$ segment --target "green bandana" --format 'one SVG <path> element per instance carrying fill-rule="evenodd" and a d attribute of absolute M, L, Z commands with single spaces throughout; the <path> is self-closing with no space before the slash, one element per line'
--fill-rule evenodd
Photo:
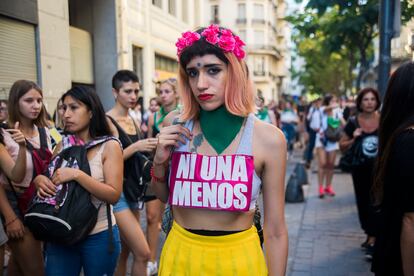
<path fill-rule="evenodd" d="M 202 132 L 208 142 L 215 150 L 219 155 L 229 146 L 240 130 L 244 120 L 244 117 L 237 116 L 232 114 L 228 112 L 224 105 L 212 111 L 206 111 L 201 109 L 200 114 L 200 124 Z"/>
<path fill-rule="evenodd" d="M 268 114 L 268 110 L 267 107 L 264 107 L 263 109 L 257 112 L 256 117 L 260 119 L 262 121 L 263 121 L 267 118 Z"/>

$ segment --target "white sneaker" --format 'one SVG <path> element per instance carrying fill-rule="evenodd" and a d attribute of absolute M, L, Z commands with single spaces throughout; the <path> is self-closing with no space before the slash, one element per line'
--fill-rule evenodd
<path fill-rule="evenodd" d="M 158 266 L 156 261 L 154 262 L 149 261 L 147 264 L 147 276 L 149 276 L 156 275 L 158 271 Z"/>

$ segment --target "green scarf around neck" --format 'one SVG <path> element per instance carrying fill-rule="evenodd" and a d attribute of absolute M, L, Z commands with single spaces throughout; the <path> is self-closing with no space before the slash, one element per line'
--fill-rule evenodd
<path fill-rule="evenodd" d="M 201 109 L 199 118 L 200 122 L 201 130 L 203 134 L 208 142 L 214 149 L 219 155 L 229 146 L 236 136 L 240 130 L 243 124 L 244 118 L 239 116 L 234 115 L 227 111 L 226 107 L 224 105 L 212 111 L 206 111 Z"/>

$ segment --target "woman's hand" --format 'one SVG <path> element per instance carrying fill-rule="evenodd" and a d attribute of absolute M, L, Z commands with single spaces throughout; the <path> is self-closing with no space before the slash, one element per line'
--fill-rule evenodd
<path fill-rule="evenodd" d="M 37 191 L 37 196 L 39 196 L 41 198 L 50 197 L 55 195 L 56 193 L 56 188 L 52 181 L 47 177 L 43 175 L 38 175 L 33 181 L 36 187 Z"/>
<path fill-rule="evenodd" d="M 362 128 L 357 128 L 353 133 L 353 138 L 356 138 L 362 135 Z"/>
<path fill-rule="evenodd" d="M 19 239 L 24 237 L 25 229 L 23 224 L 19 218 L 16 217 L 14 218 L 8 222 L 7 219 L 5 223 L 7 236 L 11 239 Z"/>
<path fill-rule="evenodd" d="M 154 159 L 154 164 L 162 164 L 167 162 L 174 147 L 178 147 L 180 142 L 185 144 L 186 140 L 184 139 L 192 139 L 192 133 L 186 128 L 180 124 L 176 124 L 162 128 L 158 136 L 158 142 Z"/>
<path fill-rule="evenodd" d="M 21 131 L 20 132 L 19 126 L 19 122 L 16 122 L 14 126 L 14 128 L 10 129 L 6 129 L 7 132 L 11 134 L 11 138 L 20 146 L 26 146 L 26 141 L 25 137 Z"/>
<path fill-rule="evenodd" d="M 154 150 L 156 148 L 158 139 L 156 138 L 149 138 L 141 140 L 140 140 L 134 143 L 136 151 L 141 152 L 150 152 Z"/>
<path fill-rule="evenodd" d="M 60 168 L 56 170 L 51 179 L 52 181 L 55 185 L 59 185 L 73 180 L 76 180 L 79 175 L 81 171 L 79 169 L 69 168 Z"/>

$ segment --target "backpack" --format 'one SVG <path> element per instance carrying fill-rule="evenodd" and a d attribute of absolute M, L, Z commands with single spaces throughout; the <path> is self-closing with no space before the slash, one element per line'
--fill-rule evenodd
<path fill-rule="evenodd" d="M 36 239 L 66 245 L 72 245 L 78 243 L 87 237 L 96 224 L 99 210 L 102 204 L 95 206 L 91 200 L 91 194 L 80 185 L 74 181 L 70 181 L 56 187 L 57 191 L 55 196 L 46 198 L 42 198 L 35 196 L 24 218 L 25 225 L 30 229 Z M 71 145 L 68 147 L 63 146 L 63 150 L 53 158 L 45 175 L 51 177 L 56 170 L 63 167 L 80 169 L 89 175 L 91 174 L 87 153 L 89 149 L 105 142 L 116 138 L 108 136 L 103 136 L 84 145 Z M 109 204 L 107 204 L 107 213 L 110 230 L 112 225 Z"/>
<path fill-rule="evenodd" d="M 342 131 L 340 127 L 335 128 L 329 125 L 328 125 L 327 129 L 324 131 L 324 135 L 327 140 L 331 142 L 337 142 L 339 141 L 341 137 L 341 133 Z"/>
<path fill-rule="evenodd" d="M 142 201 L 148 186 L 148 184 L 151 180 L 151 175 L 150 173 L 152 165 L 152 161 L 148 159 L 145 155 L 139 152 L 135 152 L 132 156 L 125 161 L 124 171 L 123 192 L 126 199 L 130 202 L 138 202 Z M 123 129 L 116 121 L 115 119 L 110 116 L 107 116 L 112 122 L 117 129 L 121 142 L 125 149 L 133 143 L 129 136 Z M 139 140 L 141 139 L 139 130 L 134 122 L 135 129 Z"/>
<path fill-rule="evenodd" d="M 17 199 L 18 207 L 22 215 L 24 215 L 28 209 L 29 205 L 36 193 L 36 188 L 33 182 L 33 180 L 37 175 L 42 174 L 46 171 L 50 161 L 52 157 L 52 153 L 48 147 L 47 136 L 45 128 L 38 128 L 40 144 L 40 148 L 35 148 L 26 138 L 26 146 L 30 153 L 32 158 L 33 166 L 33 173 L 32 180 L 28 188 L 19 196 L 17 194 L 10 180 L 9 179 L 9 183 L 14 194 Z"/>

